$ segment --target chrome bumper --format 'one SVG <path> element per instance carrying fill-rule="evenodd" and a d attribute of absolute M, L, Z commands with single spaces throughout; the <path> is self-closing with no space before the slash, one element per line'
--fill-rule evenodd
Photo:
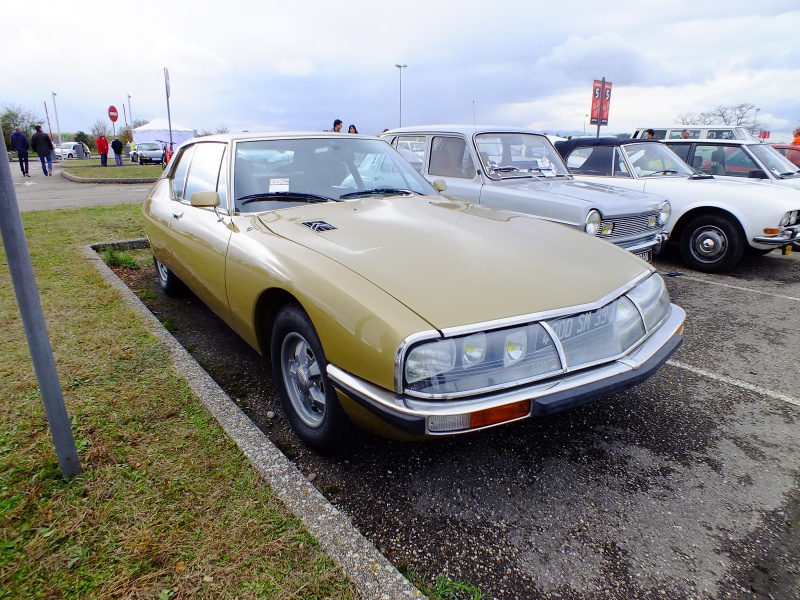
<path fill-rule="evenodd" d="M 787 227 L 778 235 L 772 236 L 755 236 L 752 240 L 753 243 L 776 246 L 781 246 L 795 242 L 800 241 L 800 224 Z"/>
<path fill-rule="evenodd" d="M 683 342 L 682 329 L 686 313 L 678 306 L 672 304 L 669 318 L 641 345 L 628 355 L 611 363 L 545 381 L 469 399 L 430 401 L 395 393 L 361 379 L 329 363 L 327 373 L 335 388 L 392 426 L 412 435 L 443 435 L 439 432 L 430 432 L 427 426 L 427 417 L 455 415 L 480 411 L 527 400 L 531 400 L 531 409 L 527 417 L 547 414 L 617 393 L 634 386 L 653 376 Z M 451 435 L 479 429 L 475 428 L 470 430 L 448 431 L 444 435 Z"/>

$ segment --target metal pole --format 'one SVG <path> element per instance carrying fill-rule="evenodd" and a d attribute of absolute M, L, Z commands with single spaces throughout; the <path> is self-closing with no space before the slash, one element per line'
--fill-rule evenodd
<path fill-rule="evenodd" d="M 0 144 L 0 210 L 3 217 L 0 221 L 0 227 L 8 264 L 31 356 L 62 474 L 65 479 L 80 474 L 81 470 L 75 444 L 62 394 L 48 335 L 23 226 L 15 193 L 4 139 Z"/>
<path fill-rule="evenodd" d="M 169 149 L 171 154 L 173 147 L 173 142 L 171 122 L 170 103 L 169 104 L 170 92 L 170 84 L 168 71 L 166 67 L 164 69 L 165 79 L 165 83 L 167 106 L 168 116 L 169 138 Z"/>
<path fill-rule="evenodd" d="M 396 64 L 395 66 L 399 72 L 399 127 L 402 127 L 402 69 L 407 68 L 407 64 Z"/>
<path fill-rule="evenodd" d="M 133 147 L 134 141 L 134 135 L 133 131 L 134 127 L 134 121 L 132 115 L 130 101 L 131 97 L 128 93 L 127 97 L 128 103 L 128 113 L 131 117 L 131 147 Z"/>
<path fill-rule="evenodd" d="M 58 148 L 61 149 L 61 145 L 62 143 L 60 127 L 57 110 L 56 102 L 55 98 L 57 93 L 51 92 L 53 97 L 54 109 L 57 124 L 58 140 Z"/>

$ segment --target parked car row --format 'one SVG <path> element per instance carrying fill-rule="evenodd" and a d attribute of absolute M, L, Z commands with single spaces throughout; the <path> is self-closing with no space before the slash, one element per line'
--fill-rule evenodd
<path fill-rule="evenodd" d="M 745 253 L 764 254 L 779 247 L 785 255 L 800 241 L 800 199 L 797 167 L 772 147 L 723 132 L 713 137 L 657 140 L 579 137 L 553 144 L 546 135 L 521 129 L 467 126 L 405 127 L 385 132 L 382 139 L 330 133 L 216 135 L 191 140 L 180 147 L 143 205 L 144 221 L 160 286 L 171 295 L 187 286 L 260 353 L 269 354 L 285 417 L 301 439 L 321 452 L 339 449 L 352 423 L 388 437 L 414 439 L 464 433 L 572 407 L 636 385 L 654 374 L 681 344 L 685 312 L 671 303 L 663 281 L 648 261 L 668 243 L 676 243 L 686 264 L 711 274 L 731 269 Z M 144 144 L 138 145 L 134 161 L 146 160 Z"/>
<path fill-rule="evenodd" d="M 670 214 L 664 197 L 574 181 L 548 139 L 532 133 L 443 131 L 413 132 L 417 139 L 399 152 L 382 140 L 360 135 L 314 134 L 230 134 L 198 138 L 182 144 L 143 204 L 144 226 L 152 250 L 159 282 L 166 293 L 178 293 L 185 284 L 260 353 L 270 355 L 274 378 L 286 418 L 300 438 L 312 447 L 326 452 L 340 448 L 352 422 L 389 438 L 416 439 L 470 432 L 571 407 L 624 390 L 651 377 L 682 343 L 685 312 L 671 303 L 664 282 L 651 265 L 634 255 L 654 241 Z M 439 194 L 449 185 L 477 196 L 478 203 Z M 545 218 L 534 218 L 522 199 L 525 189 Z M 422 158 L 422 172 L 436 178 L 431 184 L 403 156 Z M 478 189 L 455 185 L 471 176 Z M 513 211 L 494 208 L 507 198 Z"/>

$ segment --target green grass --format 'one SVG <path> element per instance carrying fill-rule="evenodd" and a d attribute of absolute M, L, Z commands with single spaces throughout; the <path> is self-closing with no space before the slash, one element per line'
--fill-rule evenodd
<path fill-rule="evenodd" d="M 77 177 L 88 178 L 110 178 L 114 179 L 137 178 L 155 178 L 160 177 L 162 170 L 160 165 L 140 165 L 132 163 L 128 159 L 124 159 L 123 166 L 117 168 L 114 164 L 113 154 L 109 158 L 108 167 L 102 168 L 98 158 L 75 160 L 66 159 L 60 162 L 64 171 Z"/>
<path fill-rule="evenodd" d="M 276 498 L 180 378 L 171 371 L 167 354 L 115 292 L 80 254 L 86 243 L 142 237 L 140 207 L 134 204 L 22 214 L 53 351 L 84 474 L 65 482 L 61 477 L 3 252 L 0 259 L 0 390 L 0 599 L 23 598 L 308 598 L 354 598 L 356 589 L 324 554 L 300 522 Z"/>

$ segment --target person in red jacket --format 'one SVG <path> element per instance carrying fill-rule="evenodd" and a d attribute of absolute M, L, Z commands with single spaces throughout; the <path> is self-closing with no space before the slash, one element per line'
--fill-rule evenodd
<path fill-rule="evenodd" d="M 794 131 L 793 132 L 794 138 L 792 142 L 793 145 L 800 145 L 800 127 L 796 127 Z"/>
<path fill-rule="evenodd" d="M 97 149 L 100 156 L 101 166 L 107 166 L 107 159 L 109 150 L 109 146 L 108 142 L 103 134 L 99 134 L 96 140 Z"/>

